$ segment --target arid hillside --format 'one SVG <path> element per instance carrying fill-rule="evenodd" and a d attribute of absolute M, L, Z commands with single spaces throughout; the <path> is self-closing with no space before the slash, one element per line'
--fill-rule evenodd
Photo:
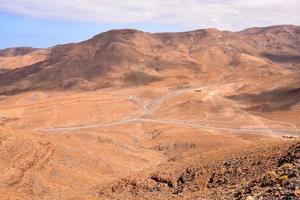
<path fill-rule="evenodd" d="M 136 30 L 114 30 L 99 34 L 88 40 L 79 43 L 60 45 L 47 49 L 39 49 L 21 48 L 2 50 L 0 54 L 0 68 L 6 71 L 0 75 L 0 93 L 8 95 L 24 91 L 37 90 L 91 90 L 115 86 L 135 86 L 148 84 L 154 82 L 166 82 L 170 79 L 180 79 L 177 84 L 198 82 L 233 81 L 241 78 L 246 79 L 252 78 L 265 79 L 273 78 L 293 72 L 298 72 L 300 57 L 300 27 L 294 26 L 275 26 L 266 28 L 253 28 L 238 32 L 227 32 L 214 29 L 207 29 L 178 33 L 148 33 Z"/>
<path fill-rule="evenodd" d="M 283 25 L 261 28 L 252 28 L 238 32 L 220 31 L 216 29 L 206 29 L 174 33 L 149 33 L 131 29 L 106 31 L 82 42 L 55 46 L 47 49 L 23 48 L 13 48 L 0 51 L 0 172 L 0 199 L 8 200 L 15 199 L 58 199 L 98 199 L 236 199 L 240 200 L 267 199 L 288 199 L 295 200 L 300 198 L 299 174 L 300 98 L 300 26 Z"/>

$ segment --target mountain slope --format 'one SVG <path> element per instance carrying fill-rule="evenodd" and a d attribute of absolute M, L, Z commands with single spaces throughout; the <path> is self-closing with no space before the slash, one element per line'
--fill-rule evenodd
<path fill-rule="evenodd" d="M 39 52 L 43 54 L 43 58 L 36 58 L 34 62 L 23 62 L 25 66 L 19 66 L 0 74 L 0 94 L 13 94 L 30 90 L 41 90 L 56 89 L 60 90 L 71 89 L 83 89 L 87 90 L 115 86 L 136 86 L 158 81 L 166 81 L 171 78 L 183 77 L 190 82 L 224 80 L 232 81 L 241 78 L 250 78 L 259 77 L 263 79 L 289 74 L 299 70 L 300 48 L 300 26 L 275 26 L 273 27 L 248 29 L 240 32 L 229 32 L 212 29 L 207 29 L 178 33 L 148 33 L 131 29 L 119 30 L 114 30 L 99 34 L 88 40 L 82 42 L 56 46 L 51 48 L 42 50 L 26 49 L 19 49 L 2 51 L 0 55 L 0 64 L 9 56 L 13 56 L 17 61 L 20 55 L 24 57 Z"/>
<path fill-rule="evenodd" d="M 0 52 L 0 171 L 0 199 L 190 199 L 237 199 L 274 197 L 295 199 L 299 198 L 299 149 L 300 105 L 299 26 L 275 26 L 263 28 L 253 28 L 238 32 L 228 32 L 210 29 L 178 33 L 147 33 L 131 29 L 107 31 L 82 42 L 56 46 L 45 49 L 7 49 Z"/>

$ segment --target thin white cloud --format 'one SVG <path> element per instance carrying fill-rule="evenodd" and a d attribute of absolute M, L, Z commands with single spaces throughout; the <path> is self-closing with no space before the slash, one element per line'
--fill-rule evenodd
<path fill-rule="evenodd" d="M 214 27 L 222 29 L 237 30 L 252 26 L 266 26 L 276 24 L 300 24 L 300 0 L 163 0 L 104 0 L 11 0 L 0 0 L 0 10 L 24 16 L 42 19 L 54 19 L 72 21 L 99 23 L 154 23 L 164 23 L 178 25 L 184 28 L 195 28 Z"/>

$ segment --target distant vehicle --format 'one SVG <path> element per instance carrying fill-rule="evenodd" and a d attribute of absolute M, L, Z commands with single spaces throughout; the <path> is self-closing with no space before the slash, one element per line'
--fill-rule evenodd
<path fill-rule="evenodd" d="M 282 138 L 289 139 L 296 139 L 297 137 L 298 136 L 288 135 L 283 135 Z"/>

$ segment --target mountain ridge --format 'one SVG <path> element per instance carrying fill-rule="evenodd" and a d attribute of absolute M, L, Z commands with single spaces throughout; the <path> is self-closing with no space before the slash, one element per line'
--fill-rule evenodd
<path fill-rule="evenodd" d="M 33 90 L 63 90 L 68 89 L 83 90 L 89 90 L 106 87 L 116 86 L 148 84 L 170 78 L 169 71 L 177 71 L 181 75 L 183 70 L 186 78 L 193 82 L 198 82 L 200 76 L 212 81 L 216 79 L 221 80 L 226 76 L 236 76 L 244 70 L 249 70 L 250 65 L 263 65 L 267 69 L 257 68 L 271 73 L 286 73 L 292 69 L 298 71 L 300 55 L 300 26 L 282 25 L 259 28 L 250 28 L 238 32 L 220 31 L 216 29 L 201 29 L 187 32 L 163 33 L 152 33 L 131 29 L 116 29 L 101 33 L 85 41 L 60 45 L 44 49 L 22 49 L 16 49 L 2 50 L 0 56 L 0 68 L 10 69 L 2 65 L 8 54 L 11 60 L 30 56 L 32 61 L 19 66 L 0 74 L 0 94 L 15 94 L 21 92 Z M 44 57 L 33 62 L 38 51 Z M 241 71 L 233 72 L 232 68 L 239 68 Z M 242 76 L 247 77 L 251 74 L 246 73 Z M 136 80 L 141 74 L 142 80 Z M 258 71 L 257 73 L 266 73 Z"/>

